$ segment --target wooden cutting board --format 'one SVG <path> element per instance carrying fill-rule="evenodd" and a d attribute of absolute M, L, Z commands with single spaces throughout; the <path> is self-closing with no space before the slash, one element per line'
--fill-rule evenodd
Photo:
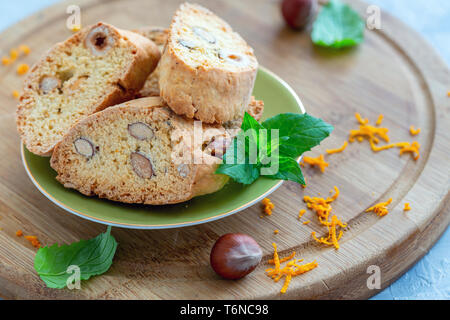
<path fill-rule="evenodd" d="M 335 52 L 313 47 L 307 32 L 294 32 L 285 27 L 281 17 L 279 1 L 205 1 L 200 2 L 221 15 L 253 46 L 260 62 L 288 82 L 301 98 L 309 113 L 321 117 L 335 126 L 332 136 L 308 155 L 317 156 L 329 148 L 340 146 L 348 137 L 349 130 L 358 127 L 353 113 L 358 112 L 374 122 L 380 113 L 385 115 L 384 124 L 394 141 L 418 141 L 422 145 L 420 159 L 415 161 L 408 155 L 399 156 L 397 148 L 373 154 L 367 142 L 350 144 L 344 153 L 326 156 L 329 166 L 323 174 L 313 168 L 304 168 L 308 186 L 304 189 L 293 183 L 287 182 L 270 196 L 275 206 L 272 216 L 260 218 L 261 207 L 256 205 L 238 214 L 213 223 L 172 230 L 139 231 L 114 228 L 113 233 L 119 244 L 113 266 L 106 274 L 82 283 L 82 290 L 55 290 L 47 288 L 34 271 L 33 261 L 35 250 L 25 239 L 14 236 L 17 229 L 22 229 L 27 234 L 37 235 L 43 244 L 67 243 L 95 236 L 105 230 L 104 226 L 83 220 L 58 208 L 39 193 L 28 178 L 20 162 L 19 143 L 14 120 L 16 100 L 12 96 L 12 90 L 20 89 L 23 78 L 16 75 L 15 66 L 0 67 L 0 149 L 2 157 L 0 165 L 0 295 L 5 298 L 83 298 L 146 299 L 254 298 L 271 299 L 290 298 L 327 299 L 367 298 L 379 291 L 367 289 L 367 268 L 374 264 L 381 268 L 382 288 L 386 287 L 422 257 L 444 231 L 450 220 L 449 196 L 450 166 L 450 98 L 446 96 L 450 88 L 450 75 L 448 67 L 419 35 L 383 11 L 380 31 L 366 31 L 365 43 L 357 48 Z M 81 4 L 82 24 L 86 25 L 102 20 L 124 28 L 134 29 L 144 25 L 168 25 L 179 1 L 136 0 L 119 1 L 82 0 Z M 29 45 L 33 52 L 21 61 L 32 63 L 53 44 L 71 35 L 65 27 L 67 5 L 74 2 L 70 1 L 47 9 L 19 23 L 0 35 L 3 53 L 21 44 Z M 230 232 L 241 232 L 253 236 L 264 250 L 263 262 L 250 276 L 238 281 L 225 281 L 215 275 L 209 264 L 210 249 L 218 236 Z M 306 206 L 302 201 L 304 195 L 326 195 L 335 184 L 341 189 L 341 196 L 333 204 L 333 212 L 350 224 L 337 250 L 319 245 L 311 239 L 311 232 L 325 233 L 313 213 L 308 211 L 300 222 L 297 217 L 298 211 Z M 282 257 L 294 250 L 307 262 L 316 259 L 320 267 L 293 279 L 285 296 L 279 293 L 283 282 L 275 283 L 263 273 L 272 252 L 272 242 L 277 243 Z M 394 198 L 389 214 L 381 219 L 372 213 L 363 213 L 366 208 L 390 197 Z M 423 129 L 418 136 L 412 138 L 407 130 L 411 124 Z M 367 5 L 358 1 L 350 2 L 364 16 Z M 404 202 L 410 202 L 412 210 L 406 213 L 402 210 Z M 311 223 L 305 226 L 301 222 L 309 219 Z"/>

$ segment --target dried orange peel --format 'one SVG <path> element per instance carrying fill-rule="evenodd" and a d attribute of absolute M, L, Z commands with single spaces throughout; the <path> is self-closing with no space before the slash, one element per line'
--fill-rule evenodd
<path fill-rule="evenodd" d="M 295 252 L 293 252 L 288 256 L 280 260 L 278 255 L 276 243 L 273 243 L 274 250 L 273 259 L 269 260 L 269 264 L 272 264 L 276 267 L 266 269 L 267 276 L 271 277 L 275 281 L 273 282 L 278 282 L 285 275 L 285 280 L 283 285 L 280 291 L 283 295 L 286 292 L 293 277 L 294 277 L 312 270 L 318 266 L 316 259 L 312 262 L 301 265 L 298 264 L 304 260 L 300 259 L 295 259 Z M 288 261 L 286 265 L 282 269 L 280 264 L 285 262 Z"/>

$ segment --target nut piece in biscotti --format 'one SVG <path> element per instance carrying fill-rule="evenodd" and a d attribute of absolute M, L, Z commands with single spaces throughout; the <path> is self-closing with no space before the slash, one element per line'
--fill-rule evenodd
<path fill-rule="evenodd" d="M 104 110 L 88 117 L 76 124 L 55 148 L 51 160 L 51 165 L 58 173 L 57 178 L 65 187 L 77 189 L 82 193 L 89 196 L 97 195 L 102 198 L 129 203 L 137 203 L 158 205 L 183 202 L 193 197 L 218 191 L 228 182 L 228 176 L 214 173 L 221 160 L 226 148 L 239 130 L 240 125 L 226 129 L 219 124 L 209 125 L 180 116 L 171 111 L 160 97 L 148 97 L 130 101 Z M 202 137 L 195 142 L 194 131 L 199 129 L 198 124 L 202 130 Z M 260 108 L 262 103 L 254 101 L 249 109 Z"/>
<path fill-rule="evenodd" d="M 133 32 L 118 29 L 113 26 L 101 22 L 80 31 L 65 41 L 57 44 L 33 67 L 24 83 L 24 87 L 17 112 L 17 126 L 23 142 L 30 151 L 38 155 L 46 156 L 50 155 L 54 147 L 62 138 L 67 131 L 78 121 L 94 113 L 121 102 L 131 99 L 142 87 L 149 74 L 153 71 L 159 61 L 160 55 L 158 47 L 150 40 Z"/>
<path fill-rule="evenodd" d="M 175 113 L 200 120 L 209 123 L 222 123 L 242 117 L 249 103 L 257 72 L 258 64 L 252 49 L 228 24 L 208 10 L 198 5 L 185 3 L 181 5 L 173 18 L 169 31 L 168 40 L 159 64 L 159 83 L 161 96 Z"/>
<path fill-rule="evenodd" d="M 168 29 L 160 27 L 152 26 L 147 26 L 133 31 L 153 41 L 157 45 L 162 55 L 167 39 L 168 33 Z M 138 96 L 141 97 L 160 96 L 159 81 L 159 67 L 157 66 L 155 70 L 150 74 L 145 83 L 143 87 L 139 92 Z"/>

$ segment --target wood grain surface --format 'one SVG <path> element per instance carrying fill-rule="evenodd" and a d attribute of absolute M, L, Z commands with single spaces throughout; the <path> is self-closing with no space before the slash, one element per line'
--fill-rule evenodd
<path fill-rule="evenodd" d="M 399 156 L 397 148 L 373 154 L 367 142 L 350 144 L 343 153 L 325 156 L 330 165 L 323 174 L 308 166 L 304 171 L 309 185 L 304 189 L 294 183 L 286 182 L 270 197 L 276 208 L 270 217 L 260 218 L 261 207 L 256 205 L 228 218 L 199 226 L 168 230 L 140 231 L 114 228 L 113 233 L 119 244 L 112 268 L 105 274 L 82 283 L 82 290 L 55 290 L 46 288 L 33 269 L 35 249 L 25 239 L 14 236 L 17 229 L 22 229 L 27 234 L 37 235 L 43 244 L 67 243 L 95 236 L 106 227 L 82 219 L 61 210 L 39 193 L 27 176 L 20 160 L 19 138 L 16 132 L 14 117 L 17 102 L 11 92 L 20 88 L 22 79 L 14 72 L 17 65 L 0 68 L 0 154 L 0 296 L 4 298 L 147 299 L 214 299 L 231 298 L 294 299 L 367 298 L 379 291 L 367 289 L 367 266 L 376 265 L 381 268 L 382 289 L 387 286 L 424 255 L 449 224 L 450 124 L 449 116 L 450 102 L 447 92 L 450 88 L 450 70 L 426 42 L 415 32 L 383 12 L 381 30 L 366 32 L 365 42 L 357 48 L 334 52 L 314 47 L 307 32 L 295 32 L 285 27 L 280 14 L 279 1 L 270 0 L 232 1 L 199 1 L 223 17 L 253 46 L 260 63 L 279 75 L 291 85 L 300 97 L 309 113 L 321 117 L 335 126 L 332 136 L 308 155 L 317 156 L 327 149 L 340 146 L 348 137 L 349 130 L 358 127 L 353 114 L 359 112 L 374 122 L 380 113 L 385 115 L 384 123 L 393 141 L 416 140 L 422 145 L 420 159 L 415 161 L 408 155 Z M 115 1 L 83 0 L 81 4 L 82 24 L 86 25 L 102 20 L 122 28 L 133 29 L 145 25 L 167 26 L 179 2 L 148 0 Z M 47 9 L 17 24 L 0 35 L 3 51 L 26 43 L 33 52 L 21 60 L 31 64 L 53 44 L 68 37 L 70 33 L 65 26 L 67 5 L 73 0 Z M 239 281 L 225 281 L 218 277 L 209 266 L 209 251 L 216 239 L 226 232 L 242 232 L 253 236 L 264 250 L 263 262 L 252 274 Z M 297 219 L 298 210 L 306 207 L 302 200 L 304 195 L 326 195 L 335 184 L 341 189 L 341 196 L 333 204 L 333 212 L 349 224 L 337 250 L 319 245 L 311 238 L 311 230 L 323 235 L 324 231 L 312 212 L 308 211 L 302 220 L 312 220 L 307 226 Z M 272 252 L 272 242 L 277 243 L 282 257 L 294 250 L 307 262 L 316 259 L 320 267 L 293 279 L 286 294 L 279 294 L 282 283 L 275 283 L 263 273 Z M 381 219 L 372 213 L 363 213 L 366 208 L 390 197 L 394 198 L 389 214 Z M 356 0 L 350 2 L 363 16 L 368 5 Z M 411 124 L 423 129 L 417 137 L 410 137 L 408 129 Z M 403 213 L 403 202 L 409 202 L 413 210 Z"/>

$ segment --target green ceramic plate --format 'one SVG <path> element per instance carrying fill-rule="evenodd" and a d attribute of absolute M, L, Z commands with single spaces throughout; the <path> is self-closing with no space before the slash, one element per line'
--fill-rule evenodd
<path fill-rule="evenodd" d="M 246 186 L 230 181 L 223 189 L 216 193 L 195 198 L 182 204 L 159 206 L 129 205 L 93 197 L 87 197 L 74 190 L 64 188 L 55 178 L 56 172 L 49 166 L 49 158 L 41 157 L 32 154 L 22 144 L 22 158 L 25 169 L 35 186 L 50 200 L 60 207 L 69 212 L 89 220 L 109 225 L 128 228 L 147 229 L 174 228 L 204 223 L 222 218 L 238 212 L 252 205 L 268 195 L 281 185 L 282 181 L 272 180 L 261 177 L 251 185 Z M 258 72 L 254 90 L 255 97 L 265 102 L 264 118 L 268 118 L 280 113 L 288 112 L 303 113 L 304 109 L 300 100 L 292 89 L 280 78 L 264 68 L 260 68 Z"/>

